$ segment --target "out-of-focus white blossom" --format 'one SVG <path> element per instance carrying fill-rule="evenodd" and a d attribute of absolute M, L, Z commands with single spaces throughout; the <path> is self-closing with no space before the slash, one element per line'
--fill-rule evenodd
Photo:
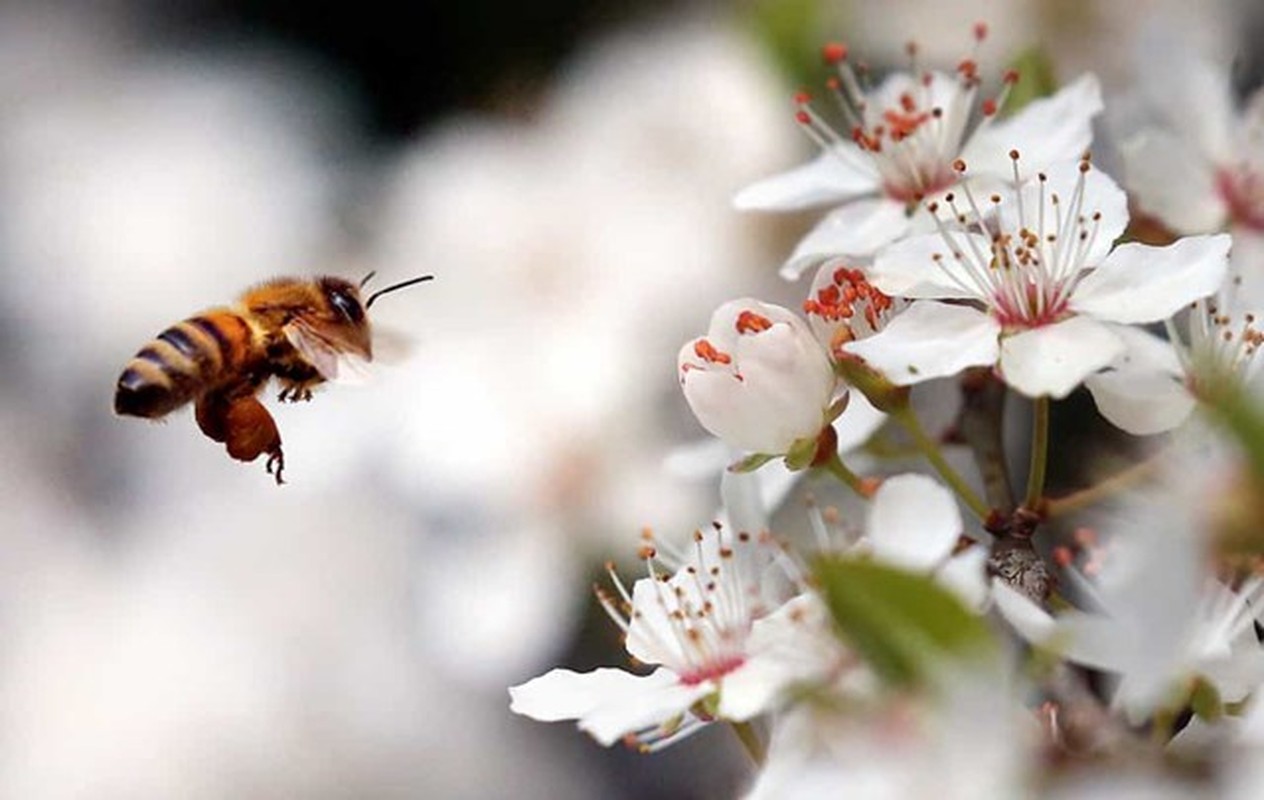
<path fill-rule="evenodd" d="M 968 366 L 996 366 L 1006 383 L 1028 396 L 1064 397 L 1089 375 L 1107 366 L 1126 349 L 1113 325 L 1154 322 L 1171 316 L 1186 304 L 1217 291 L 1228 269 L 1229 236 L 1188 237 L 1162 249 L 1132 242 L 1112 248 L 1129 221 L 1125 195 L 1111 179 L 1084 162 L 1063 163 L 1025 182 L 1016 190 L 999 191 L 986 200 L 963 188 L 963 197 L 946 196 L 945 207 L 932 203 L 931 213 L 946 215 L 938 233 L 909 238 L 881 252 L 871 270 L 871 281 L 885 293 L 919 300 L 890 322 L 882 332 L 844 347 L 902 385 L 956 373 Z M 961 218 L 995 224 L 994 234 L 962 229 L 954 225 Z M 966 304 L 934 301 L 930 298 L 972 301 Z"/>
<path fill-rule="evenodd" d="M 1006 800 L 1027 795 L 1034 725 L 1026 728 L 1003 683 L 962 676 L 947 682 L 940 698 L 918 698 L 877 710 L 852 709 L 851 714 L 824 703 L 802 702 L 775 720 L 768 760 L 746 800 L 795 800 L 839 796 L 869 800 L 900 800 L 923 797 L 969 800 Z"/>
<path fill-rule="evenodd" d="M 1187 680 L 1198 676 L 1212 683 L 1224 703 L 1243 701 L 1264 682 L 1264 652 L 1253 625 L 1264 591 L 1264 578 L 1252 577 L 1230 587 L 1208 572 L 1207 497 L 1214 497 L 1226 472 L 1217 452 L 1204 453 L 1194 447 L 1181 447 L 1165 465 L 1171 470 L 1154 486 L 1137 492 L 1103 532 L 1110 537 L 1100 560 L 1100 571 L 1090 580 L 1072 568 L 1065 571 L 1079 591 L 1085 610 L 1069 610 L 1053 616 L 998 580 L 993 580 L 993 595 L 1001 612 L 1026 639 L 1058 651 L 1068 660 L 1110 673 L 1117 679 L 1112 702 L 1136 721 L 1178 700 Z"/>

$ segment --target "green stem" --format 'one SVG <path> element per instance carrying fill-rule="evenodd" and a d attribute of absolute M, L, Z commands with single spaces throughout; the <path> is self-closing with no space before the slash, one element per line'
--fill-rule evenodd
<path fill-rule="evenodd" d="M 1024 507 L 1034 511 L 1038 508 L 1044 489 L 1048 457 L 1050 402 L 1048 395 L 1034 399 L 1033 408 L 1033 426 L 1030 465 Z"/>
<path fill-rule="evenodd" d="M 987 505 L 974 491 L 961 475 L 944 459 L 940 447 L 925 431 L 916 415 L 909 406 L 890 414 L 912 437 L 917 448 L 936 471 L 949 485 L 970 510 L 981 520 L 987 520 L 990 510 Z"/>
<path fill-rule="evenodd" d="M 872 494 L 872 487 L 867 485 L 863 479 L 847 467 L 836 452 L 832 452 L 830 456 L 819 466 L 830 473 L 864 499 L 868 499 Z"/>
<path fill-rule="evenodd" d="M 1094 485 L 1076 491 L 1061 497 L 1046 500 L 1044 504 L 1044 515 L 1050 519 L 1080 510 L 1135 486 L 1147 480 L 1155 471 L 1164 452 L 1159 453 L 1124 469 Z"/>
<path fill-rule="evenodd" d="M 729 725 L 736 735 L 744 750 L 756 767 L 762 767 L 765 761 L 766 754 L 764 746 L 753 725 L 749 722 L 738 722 L 730 721 Z"/>

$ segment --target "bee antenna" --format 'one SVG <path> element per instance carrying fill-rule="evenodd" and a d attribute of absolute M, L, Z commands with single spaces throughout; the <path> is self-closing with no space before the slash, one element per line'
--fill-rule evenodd
<path fill-rule="evenodd" d="M 364 306 L 367 310 L 378 297 L 387 293 L 433 279 L 434 275 L 424 275 L 395 284 L 382 289 L 374 293 L 365 301 Z"/>
<path fill-rule="evenodd" d="M 376 269 L 366 274 L 359 283 L 358 287 L 361 289 L 376 275 Z"/>

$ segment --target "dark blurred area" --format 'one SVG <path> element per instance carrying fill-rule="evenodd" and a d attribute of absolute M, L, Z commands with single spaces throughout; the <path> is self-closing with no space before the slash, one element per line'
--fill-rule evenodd
<path fill-rule="evenodd" d="M 581 39 L 684 5 L 680 0 L 647 0 L 633 4 L 611 0 L 536 0 L 526 3 L 506 3 L 501 0 L 466 0 L 458 3 L 336 2 L 286 2 L 282 0 L 226 0 L 219 2 L 189 2 L 154 5 L 154 33 L 174 46 L 260 39 L 296 50 L 300 56 L 315 59 L 343 78 L 354 93 L 371 134 L 392 140 L 413 135 L 431 119 L 456 110 L 528 108 L 554 68 L 573 52 Z"/>

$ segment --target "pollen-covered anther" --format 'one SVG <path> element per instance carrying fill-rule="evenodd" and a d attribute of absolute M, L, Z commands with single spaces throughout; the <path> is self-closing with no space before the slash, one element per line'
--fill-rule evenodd
<path fill-rule="evenodd" d="M 823 46 L 821 53 L 823 61 L 829 65 L 836 65 L 846 60 L 848 55 L 848 48 L 844 43 L 836 42 L 830 42 Z"/>
<path fill-rule="evenodd" d="M 695 355 L 700 358 L 709 363 L 726 365 L 732 363 L 732 356 L 719 350 L 706 339 L 698 339 L 694 346 Z"/>
<path fill-rule="evenodd" d="M 740 313 L 735 324 L 736 329 L 739 334 L 751 334 L 758 333 L 769 330 L 773 324 L 768 318 L 751 311 L 745 310 Z"/>

